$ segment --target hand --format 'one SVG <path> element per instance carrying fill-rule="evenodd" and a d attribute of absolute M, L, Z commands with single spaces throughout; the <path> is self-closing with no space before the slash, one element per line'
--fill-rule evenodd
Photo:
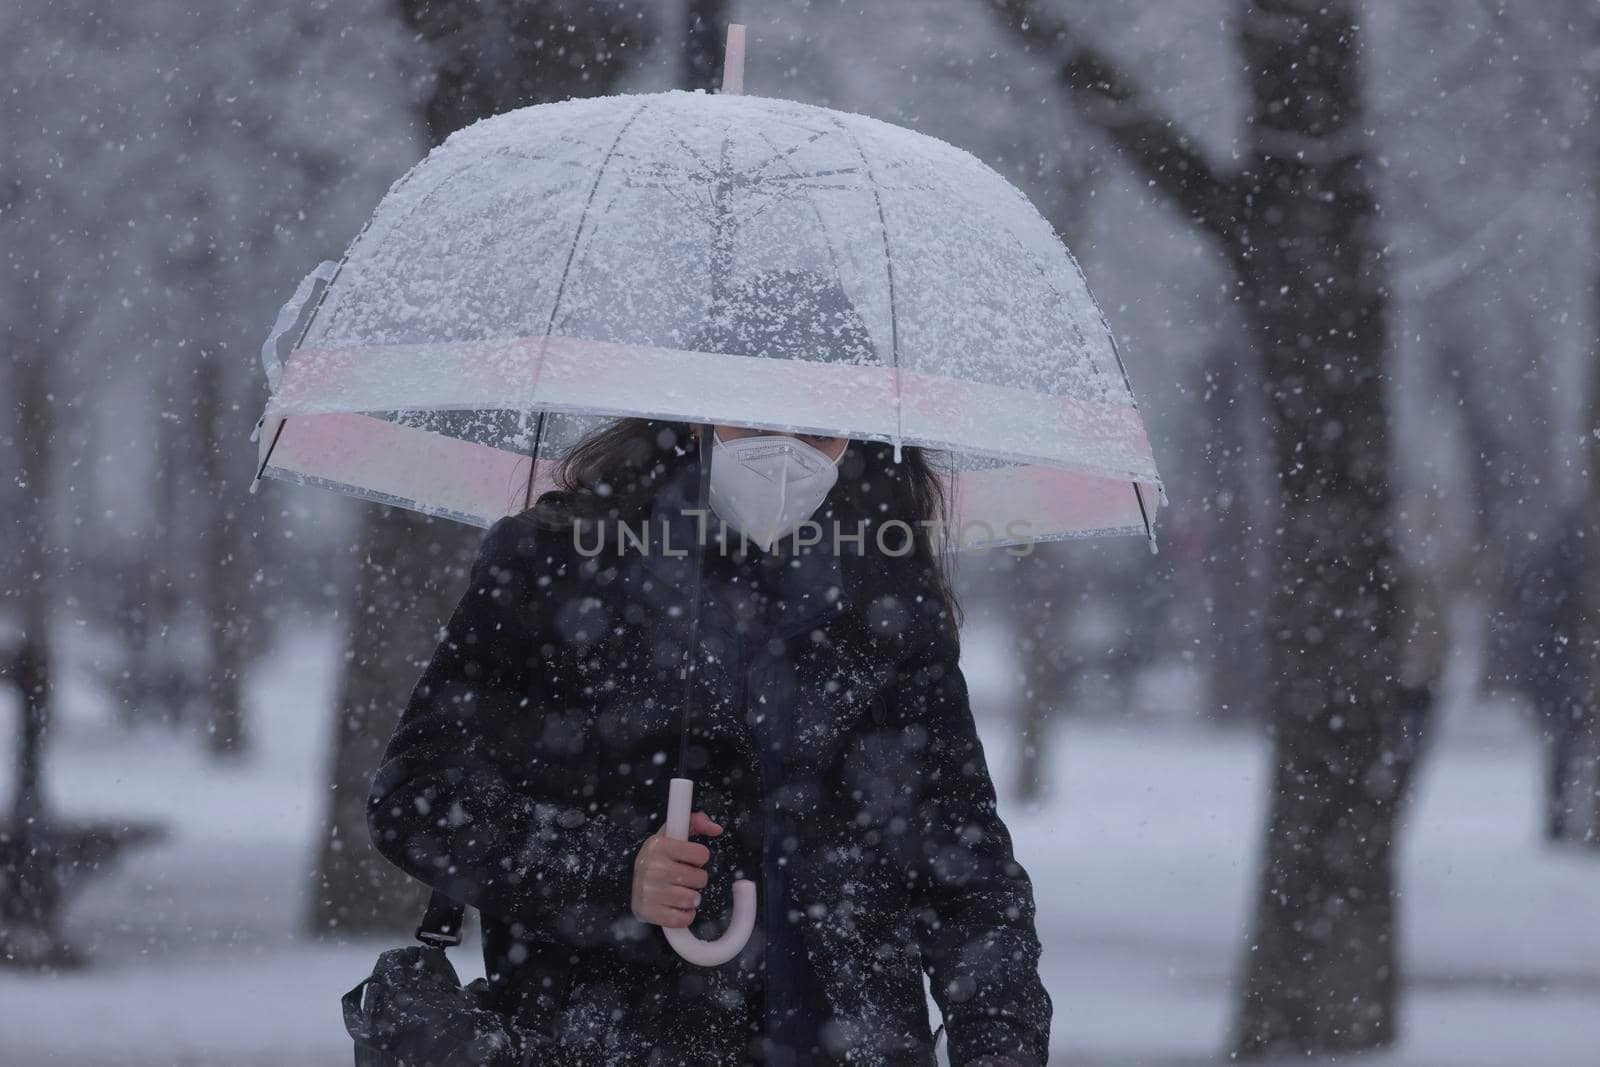
<path fill-rule="evenodd" d="M 635 919 L 665 927 L 685 928 L 692 922 L 708 880 L 704 867 L 710 857 L 708 846 L 692 841 L 680 841 L 667 836 L 664 823 L 659 830 L 642 844 L 635 859 L 631 906 Z M 723 833 L 723 827 L 700 810 L 691 814 L 689 834 L 715 836 Z"/>

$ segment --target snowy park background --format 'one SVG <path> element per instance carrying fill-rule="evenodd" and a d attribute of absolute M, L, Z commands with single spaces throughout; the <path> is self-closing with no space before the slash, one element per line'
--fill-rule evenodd
<path fill-rule="evenodd" d="M 1229 1062 L 1255 922 L 1282 709 L 1270 706 L 1268 596 L 1277 568 L 1270 498 L 1281 480 L 1262 371 L 1232 264 L 1039 51 L 1027 52 L 1008 5 L 976 0 L 428 4 L 386 0 L 245 2 L 203 10 L 165 0 L 81 4 L 18 0 L 0 7 L 0 445 L 13 464 L 0 489 L 0 655 L 29 643 L 48 648 L 50 713 L 41 790 L 52 817 L 158 824 L 166 836 L 107 863 L 64 908 L 63 931 L 86 958 L 75 967 L 0 966 L 0 1064 L 348 1064 L 337 998 L 410 931 L 420 898 L 354 837 L 376 753 L 429 653 L 482 532 L 270 482 L 247 494 L 257 452 L 246 439 L 266 395 L 257 352 L 278 307 L 316 262 L 338 258 L 380 197 L 447 129 L 521 102 L 692 85 L 689 15 L 750 25 L 747 89 L 874 115 L 945 139 L 982 157 L 1029 195 L 1077 255 L 1117 334 L 1173 505 L 1158 520 L 1159 556 L 1138 539 L 1046 545 L 1024 560 L 973 559 L 960 579 L 969 610 L 963 660 L 1005 819 L 1036 888 L 1045 980 L 1055 1004 L 1052 1062 L 1161 1067 Z M 1265 1060 L 1443 1067 L 1581 1067 L 1600 1061 L 1600 863 L 1592 662 L 1568 650 L 1596 647 L 1596 569 L 1545 551 L 1600 532 L 1594 476 L 1600 213 L 1600 19 L 1589 0 L 1515 6 L 1469 0 L 1326 4 L 1358 15 L 1365 150 L 1385 249 L 1393 534 L 1436 595 L 1438 700 L 1394 832 L 1399 1038 L 1377 1052 Z M 1231 0 L 1041 0 L 1031 6 L 1099 47 L 1219 173 L 1238 167 L 1253 103 L 1240 36 L 1301 5 Z M 1585 708 L 1564 835 L 1551 841 L 1545 765 L 1559 721 L 1551 693 L 1577 694 Z M 0 683 L 0 826 L 11 814 L 22 698 Z M 472 943 L 452 953 L 464 977 L 482 972 Z"/>
<path fill-rule="evenodd" d="M 43 976 L 0 973 L 0 1042 L 9 1063 L 336 1065 L 350 1060 L 336 1000 L 397 937 L 306 942 L 301 930 L 321 815 L 326 734 L 317 718 L 287 710 L 327 705 L 333 689 L 332 634 L 310 631 L 291 639 L 255 673 L 249 686 L 251 710 L 282 720 L 243 765 L 221 768 L 159 731 L 119 734 L 91 691 L 68 687 L 77 715 L 63 724 L 49 784 L 70 814 L 100 813 L 109 794 L 128 815 L 157 818 L 175 828 L 171 843 L 136 855 L 72 909 L 74 933 L 97 960 L 91 971 Z M 1007 808 L 1019 858 L 1037 885 L 1045 982 L 1056 1006 L 1054 1055 L 1063 1063 L 1167 1067 L 1220 1063 L 1246 909 L 1269 754 L 1258 731 L 1162 721 L 1153 709 L 1129 719 L 1068 724 L 1050 772 L 1058 794 L 1045 805 Z M 1400 1049 L 1362 1062 L 1413 1067 L 1580 1066 L 1600 1044 L 1600 941 L 1593 856 L 1546 849 L 1535 834 L 1539 755 L 1528 731 L 1508 712 L 1456 704 L 1421 782 L 1402 851 L 1402 938 L 1409 982 L 1405 1039 Z M 976 703 L 992 704 L 1010 671 L 1001 639 L 973 640 L 966 664 Z M 990 763 L 1005 768 L 1015 757 L 1003 725 L 989 722 L 982 734 Z M 474 942 L 452 952 L 463 978 L 483 973 Z M 1188 691 L 1159 693 L 1168 713 L 1179 713 Z"/>

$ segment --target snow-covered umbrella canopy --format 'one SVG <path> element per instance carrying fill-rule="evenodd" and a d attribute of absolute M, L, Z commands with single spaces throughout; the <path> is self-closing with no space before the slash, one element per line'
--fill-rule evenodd
<path fill-rule="evenodd" d="M 976 157 L 946 143 L 870 117 L 774 98 L 677 92 L 570 100 L 509 111 L 456 132 L 395 183 L 339 265 L 324 264 L 286 307 L 263 353 L 272 394 L 258 429 L 260 475 L 330 488 L 482 526 L 522 509 L 552 484 L 558 461 L 583 432 L 614 416 L 630 415 L 835 435 L 937 449 L 951 484 L 953 545 L 968 548 L 1096 534 L 1147 534 L 1164 494 L 1136 402 L 1106 322 L 1071 254 L 1024 195 Z"/>

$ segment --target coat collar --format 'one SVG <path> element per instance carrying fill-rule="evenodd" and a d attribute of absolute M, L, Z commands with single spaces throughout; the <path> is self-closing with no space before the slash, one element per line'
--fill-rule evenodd
<path fill-rule="evenodd" d="M 835 553 L 831 533 L 835 502 L 831 493 L 814 516 L 825 532 L 818 544 L 794 548 L 792 536 L 779 539 L 769 554 L 750 543 L 746 561 L 762 569 L 773 578 L 783 610 L 775 621 L 774 637 L 785 638 L 843 612 L 863 600 L 865 583 L 882 568 L 883 559 L 871 549 L 869 533 L 864 552 L 857 552 L 853 542 L 843 542 Z M 699 459 L 691 453 L 658 487 L 649 510 L 640 553 L 645 569 L 687 596 L 693 581 L 693 551 L 701 545 L 701 515 L 698 509 Z M 745 559 L 737 529 L 725 523 L 707 506 L 704 513 L 707 573 L 716 562 L 713 557 L 722 552 L 732 559 Z"/>

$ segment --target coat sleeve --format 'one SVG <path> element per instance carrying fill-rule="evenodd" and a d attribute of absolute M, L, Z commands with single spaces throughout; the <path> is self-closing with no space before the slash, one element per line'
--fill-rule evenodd
<path fill-rule="evenodd" d="M 449 896 L 512 925 L 514 933 L 580 943 L 608 940 L 616 922 L 631 922 L 632 865 L 638 849 L 654 829 L 613 819 L 583 798 L 582 730 L 550 702 L 544 662 L 555 627 L 530 592 L 550 586 L 538 573 L 544 560 L 532 522 L 512 515 L 495 523 L 484 537 L 467 586 L 430 661 L 413 690 L 370 786 L 367 826 L 376 849 L 399 868 Z"/>
<path fill-rule="evenodd" d="M 910 717 L 924 729 L 925 759 L 915 819 L 921 853 L 915 872 L 918 923 L 924 966 L 948 1033 L 951 1064 L 959 1067 L 987 1055 L 1008 1058 L 1022 1067 L 1037 1067 L 1047 1061 L 1052 1003 L 1037 971 L 1042 949 L 1036 933 L 1034 896 L 1030 877 L 1014 857 L 1011 836 L 997 812 L 996 794 L 970 708 L 966 682 L 959 665 L 959 636 L 953 625 L 944 623 L 902 670 L 900 685 L 911 702 Z"/>

